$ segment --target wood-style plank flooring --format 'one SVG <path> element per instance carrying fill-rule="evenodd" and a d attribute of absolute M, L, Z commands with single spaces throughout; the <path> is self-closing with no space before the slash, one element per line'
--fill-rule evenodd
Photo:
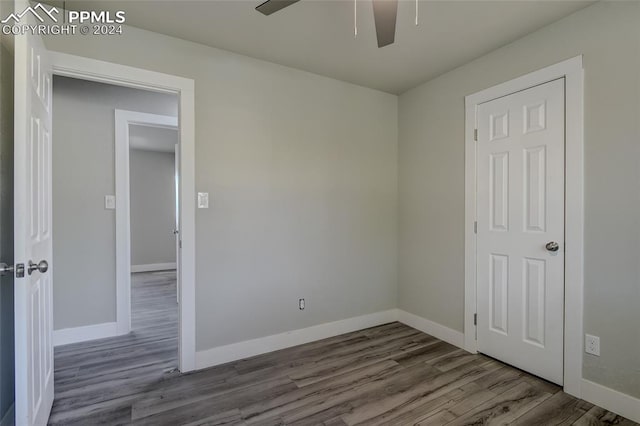
<path fill-rule="evenodd" d="M 314 425 L 336 426 L 353 425 L 477 425 L 500 424 L 535 425 L 637 425 L 628 420 L 563 393 L 559 387 L 481 355 L 472 355 L 400 323 L 392 323 L 183 375 L 174 370 L 177 365 L 177 305 L 175 301 L 175 275 L 171 273 L 147 273 L 133 275 L 133 334 L 126 336 L 55 348 L 55 401 L 49 424 L 82 425 L 106 424 L 165 425 Z"/>

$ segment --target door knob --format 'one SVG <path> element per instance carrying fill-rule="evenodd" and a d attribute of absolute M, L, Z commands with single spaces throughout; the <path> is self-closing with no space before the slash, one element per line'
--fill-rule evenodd
<path fill-rule="evenodd" d="M 555 242 L 551 241 L 553 242 L 548 242 L 545 246 L 548 251 L 553 252 L 557 252 L 559 249 L 559 244 L 556 242 Z"/>
<path fill-rule="evenodd" d="M 36 264 L 31 261 L 29 261 L 29 262 L 27 271 L 30 276 L 36 270 L 40 272 L 40 273 L 44 273 L 47 272 L 48 268 L 48 262 L 45 260 L 43 260 Z"/>

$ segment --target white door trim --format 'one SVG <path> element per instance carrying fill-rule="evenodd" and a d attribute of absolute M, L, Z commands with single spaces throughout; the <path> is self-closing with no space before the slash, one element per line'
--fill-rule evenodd
<path fill-rule="evenodd" d="M 566 128 L 565 151 L 566 155 L 565 174 L 566 178 L 565 199 L 565 313 L 564 336 L 564 391 L 577 397 L 581 397 L 582 366 L 583 300 L 583 249 L 584 215 L 583 190 L 584 179 L 583 164 L 583 119 L 583 85 L 584 75 L 582 61 L 582 55 L 572 58 L 465 97 L 465 318 L 464 323 L 465 349 L 473 353 L 477 352 L 474 316 L 476 309 L 476 236 L 474 226 L 476 219 L 476 144 L 474 138 L 477 108 L 479 104 L 561 78 L 565 78 L 565 100 Z"/>
<path fill-rule="evenodd" d="M 178 129 L 178 117 L 115 109 L 115 187 L 116 207 L 115 211 L 116 221 L 116 311 L 117 335 L 128 334 L 131 330 L 131 232 L 130 209 L 130 137 L 129 133 L 130 125 L 140 125 L 171 129 Z"/>
<path fill-rule="evenodd" d="M 182 238 L 181 269 L 179 361 L 179 367 L 182 372 L 195 370 L 195 215 L 195 85 L 193 80 L 185 78 L 87 58 L 51 51 L 51 58 L 54 74 L 69 77 L 159 92 L 174 93 L 179 96 L 179 109 L 181 160 L 181 195 L 180 214 Z"/>

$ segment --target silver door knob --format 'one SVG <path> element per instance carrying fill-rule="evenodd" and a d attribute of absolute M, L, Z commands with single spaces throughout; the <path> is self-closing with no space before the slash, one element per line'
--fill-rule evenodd
<path fill-rule="evenodd" d="M 557 252 L 559 249 L 559 244 L 556 242 L 555 242 L 551 241 L 553 242 L 548 242 L 545 246 L 546 249 L 551 252 Z"/>
<path fill-rule="evenodd" d="M 27 271 L 30 276 L 36 270 L 40 272 L 40 273 L 44 273 L 47 272 L 48 268 L 48 262 L 45 260 L 43 260 L 36 264 L 31 261 L 29 261 L 29 262 Z"/>

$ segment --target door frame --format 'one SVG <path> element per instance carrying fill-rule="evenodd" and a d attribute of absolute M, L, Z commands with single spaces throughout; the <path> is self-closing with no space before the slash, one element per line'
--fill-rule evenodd
<path fill-rule="evenodd" d="M 115 109 L 115 189 L 116 207 L 115 212 L 116 232 L 116 326 L 118 335 L 128 334 L 131 330 L 131 227 L 130 204 L 130 125 L 134 125 L 179 130 L 178 117 Z M 176 252 L 176 265 L 180 257 Z M 178 276 L 177 286 L 182 285 Z M 180 143 L 176 149 L 180 149 Z"/>
<path fill-rule="evenodd" d="M 580 55 L 465 97 L 465 296 L 464 349 L 472 353 L 477 353 L 476 327 L 474 321 L 477 306 L 476 297 L 477 236 L 475 232 L 476 213 L 477 159 L 475 136 L 478 104 L 508 95 L 561 78 L 565 79 L 565 265 L 564 340 L 564 391 L 580 399 L 581 393 L 582 367 L 583 302 L 584 222 L 584 92 L 583 86 L 584 76 L 582 55 Z"/>
<path fill-rule="evenodd" d="M 180 186 L 181 197 L 180 204 L 180 225 L 182 241 L 180 276 L 181 285 L 179 311 L 180 324 L 179 333 L 179 369 L 183 372 L 195 370 L 196 343 L 195 338 L 195 283 L 196 275 L 195 266 L 196 236 L 195 223 L 195 86 L 194 80 L 186 78 L 83 57 L 51 51 L 50 55 L 54 75 L 62 76 L 163 93 L 177 94 L 179 99 L 179 124 L 181 181 Z"/>

